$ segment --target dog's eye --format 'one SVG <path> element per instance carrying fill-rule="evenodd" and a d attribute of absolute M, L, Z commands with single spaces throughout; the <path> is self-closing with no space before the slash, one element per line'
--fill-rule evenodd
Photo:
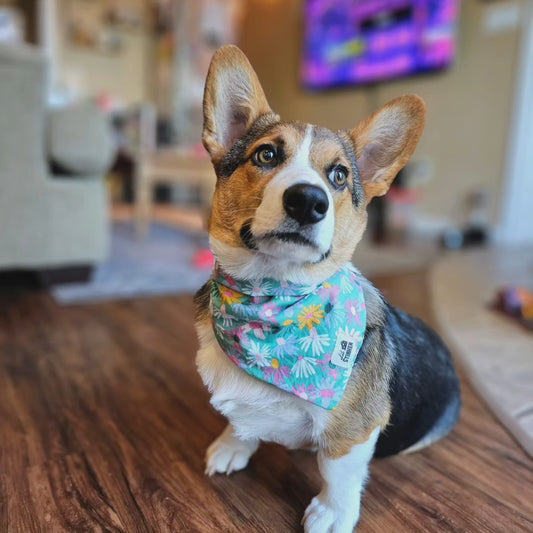
<path fill-rule="evenodd" d="M 328 177 L 335 187 L 340 188 L 344 187 L 346 185 L 348 173 L 346 168 L 342 166 L 335 166 L 329 173 Z"/>
<path fill-rule="evenodd" d="M 253 161 L 257 164 L 261 166 L 273 166 L 277 161 L 277 155 L 275 147 L 271 145 L 262 145 L 257 149 L 253 155 Z"/>

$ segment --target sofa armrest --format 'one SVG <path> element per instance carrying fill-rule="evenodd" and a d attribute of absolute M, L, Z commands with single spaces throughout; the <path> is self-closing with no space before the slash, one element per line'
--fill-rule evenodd
<path fill-rule="evenodd" d="M 113 162 L 116 150 L 111 128 L 104 114 L 93 104 L 89 102 L 79 104 L 59 109 L 53 109 L 48 112 L 47 121 L 46 145 L 49 162 L 66 173 L 78 175 L 87 175 L 102 174 L 106 172 Z"/>

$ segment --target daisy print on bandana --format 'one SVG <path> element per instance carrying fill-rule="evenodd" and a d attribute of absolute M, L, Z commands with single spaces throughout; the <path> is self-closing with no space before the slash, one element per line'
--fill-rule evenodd
<path fill-rule="evenodd" d="M 310 350 L 314 356 L 320 356 L 325 352 L 325 348 L 330 344 L 330 338 L 328 334 L 319 334 L 316 329 L 317 328 L 312 328 L 307 336 L 301 338 L 299 342 L 306 352 Z"/>
<path fill-rule="evenodd" d="M 272 358 L 269 365 L 263 368 L 262 371 L 264 376 L 268 381 L 272 380 L 272 383 L 278 386 L 284 384 L 286 378 L 292 374 L 289 367 L 281 364 L 277 358 Z"/>
<path fill-rule="evenodd" d="M 285 355 L 291 357 L 297 355 L 299 351 L 298 344 L 299 340 L 293 333 L 285 337 L 280 333 L 276 339 L 276 345 L 273 347 L 272 352 L 273 356 L 278 357 L 282 357 Z"/>
<path fill-rule="evenodd" d="M 316 373 L 315 367 L 316 365 L 316 359 L 311 357 L 307 357 L 300 355 L 291 370 L 295 375 L 296 378 L 307 378 L 312 375 Z"/>
<path fill-rule="evenodd" d="M 356 278 L 352 265 L 348 263 L 345 267 L 319 285 L 307 286 L 267 279 L 241 282 L 224 273 L 217 264 L 213 275 L 211 289 L 211 306 L 215 337 L 232 362 L 252 376 L 326 409 L 334 409 L 342 397 L 364 338 L 366 323 L 366 308 L 362 289 Z"/>
<path fill-rule="evenodd" d="M 302 311 L 298 316 L 298 322 L 300 329 L 309 328 L 307 329 L 312 330 L 314 325 L 320 325 L 320 324 L 325 316 L 325 312 L 322 308 L 322 304 L 313 304 L 302 308 L 304 309 Z"/>
<path fill-rule="evenodd" d="M 356 324 L 360 326 L 362 325 L 361 318 L 361 314 L 365 309 L 364 302 L 360 302 L 357 298 L 351 298 L 345 302 L 345 306 L 347 313 L 348 322 L 352 325 L 352 324 Z"/>

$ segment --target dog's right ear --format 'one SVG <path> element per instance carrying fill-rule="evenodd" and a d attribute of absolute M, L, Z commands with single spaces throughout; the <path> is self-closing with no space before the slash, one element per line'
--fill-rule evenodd
<path fill-rule="evenodd" d="M 257 118 L 263 115 L 273 113 L 267 101 L 257 76 L 244 53 L 237 46 L 229 45 L 219 49 L 212 58 L 206 82 L 203 105 L 204 120 L 202 141 L 213 161 L 218 162 L 237 140 L 243 136 Z"/>

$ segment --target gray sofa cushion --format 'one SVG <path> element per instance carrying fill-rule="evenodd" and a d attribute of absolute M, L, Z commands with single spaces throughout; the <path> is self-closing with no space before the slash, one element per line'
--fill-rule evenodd
<path fill-rule="evenodd" d="M 105 117 L 95 105 L 89 102 L 59 109 L 49 110 L 47 120 L 47 144 L 48 158 L 51 163 L 65 172 L 80 175 L 100 174 L 106 172 L 111 164 L 115 153 L 115 149 L 110 126 Z"/>

